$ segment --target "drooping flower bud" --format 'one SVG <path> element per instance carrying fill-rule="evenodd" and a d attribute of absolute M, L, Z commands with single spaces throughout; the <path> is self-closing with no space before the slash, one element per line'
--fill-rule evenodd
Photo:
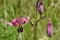
<path fill-rule="evenodd" d="M 36 6 L 40 14 L 41 16 L 44 8 L 42 0 L 38 0 L 36 4 Z"/>
<path fill-rule="evenodd" d="M 51 21 L 49 20 L 48 19 L 47 29 L 47 33 L 48 37 L 52 37 L 53 33 L 53 26 Z"/>

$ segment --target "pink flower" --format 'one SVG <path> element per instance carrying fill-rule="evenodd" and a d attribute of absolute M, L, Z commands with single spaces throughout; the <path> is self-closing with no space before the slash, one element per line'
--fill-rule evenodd
<path fill-rule="evenodd" d="M 44 8 L 42 0 L 38 0 L 36 4 L 36 6 L 40 14 L 42 15 L 43 10 Z"/>
<path fill-rule="evenodd" d="M 48 20 L 47 29 L 47 33 L 48 37 L 52 37 L 53 33 L 53 26 L 50 20 Z"/>
<path fill-rule="evenodd" d="M 15 26 L 22 26 L 20 25 L 25 24 L 29 21 L 29 17 L 19 17 L 14 19 L 13 18 L 12 22 L 7 22 L 8 25 Z"/>

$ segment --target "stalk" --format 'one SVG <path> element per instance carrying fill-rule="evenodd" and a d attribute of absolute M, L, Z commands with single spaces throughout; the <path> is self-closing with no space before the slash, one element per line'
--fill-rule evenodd
<path fill-rule="evenodd" d="M 37 28 L 37 21 L 34 27 L 34 40 L 37 40 L 37 32 L 36 34 Z"/>
<path fill-rule="evenodd" d="M 17 36 L 17 40 L 22 40 L 22 33 L 18 33 Z"/>
<path fill-rule="evenodd" d="M 37 40 L 37 32 L 36 34 L 37 30 L 37 8 L 36 10 L 36 15 L 35 19 L 34 30 L 34 40 Z"/>

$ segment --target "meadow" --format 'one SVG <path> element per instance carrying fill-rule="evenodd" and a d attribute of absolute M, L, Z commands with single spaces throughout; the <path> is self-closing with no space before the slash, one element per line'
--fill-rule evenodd
<path fill-rule="evenodd" d="M 41 16 L 36 8 L 36 4 L 37 0 L 0 0 L 0 40 L 60 40 L 60 0 L 43 0 L 44 9 L 43 12 L 42 16 L 47 16 L 45 17 L 51 18 L 52 23 L 53 27 L 53 31 L 54 33 L 51 38 L 47 36 L 46 30 L 47 28 L 47 23 L 48 21 L 44 18 L 37 23 L 37 27 L 33 28 L 35 27 L 31 26 L 31 24 L 29 22 L 23 25 L 22 24 L 23 28 L 23 32 L 19 33 L 18 33 L 17 29 L 19 28 L 15 26 L 6 25 L 8 24 L 4 23 L 8 21 L 11 22 L 14 18 L 22 16 L 27 16 L 25 17 L 29 16 L 30 18 L 30 20 L 33 24 L 37 21 L 35 20 L 41 19 Z M 36 36 L 35 38 L 33 37 Z M 53 4 L 52 5 L 52 3 L 53 3 Z M 35 33 L 35 31 L 36 31 L 36 32 Z M 36 35 L 35 36 L 35 34 L 36 34 Z"/>

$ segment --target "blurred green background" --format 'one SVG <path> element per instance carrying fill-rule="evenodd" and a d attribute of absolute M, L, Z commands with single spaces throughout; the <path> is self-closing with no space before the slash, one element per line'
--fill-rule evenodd
<path fill-rule="evenodd" d="M 20 39 L 19 40 L 34 40 L 34 28 L 29 24 L 31 23 L 28 23 L 24 25 L 23 26 L 24 30 L 22 33 L 21 32 L 19 37 L 17 32 L 17 27 L 13 26 L 6 25 L 5 22 L 8 21 L 12 21 L 14 18 L 22 16 L 28 16 L 32 19 L 30 20 L 34 22 L 35 21 L 36 9 L 35 5 L 37 0 L 0 0 L 0 40 L 18 40 L 18 39 L 20 36 Z M 51 16 L 52 20 L 51 18 L 53 25 L 53 30 L 55 33 L 52 38 L 47 37 L 46 30 L 47 24 L 47 20 L 46 19 L 42 19 L 42 20 L 38 22 L 37 29 L 37 40 L 60 40 L 60 0 L 43 0 L 44 7 L 44 11 L 42 16 L 46 16 L 50 18 Z M 37 12 L 37 16 L 38 14 L 37 19 L 39 19 L 39 15 L 40 17 L 39 12 Z M 51 4 L 53 1 L 54 7 L 51 6 Z"/>

